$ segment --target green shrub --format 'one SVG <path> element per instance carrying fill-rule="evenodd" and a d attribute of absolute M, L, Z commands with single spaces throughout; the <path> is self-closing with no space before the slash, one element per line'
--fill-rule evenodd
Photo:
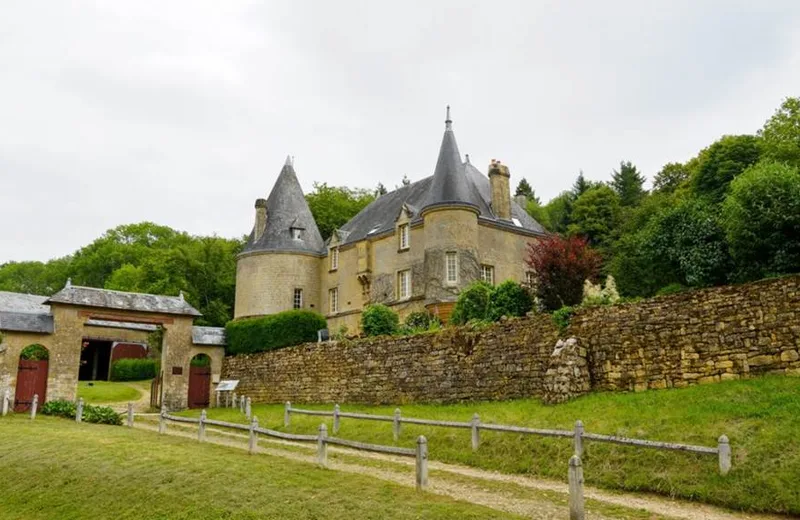
<path fill-rule="evenodd" d="M 158 360 L 147 358 L 131 359 L 120 359 L 112 364 L 111 377 L 111 381 L 132 381 L 152 379 L 159 373 L 159 364 Z"/>
<path fill-rule="evenodd" d="M 85 422 L 97 424 L 122 425 L 122 419 L 120 415 L 110 407 L 104 406 L 85 405 L 83 412 L 83 421 Z"/>
<path fill-rule="evenodd" d="M 211 364 L 211 359 L 209 356 L 200 354 L 194 357 L 190 360 L 190 366 L 197 367 L 209 367 Z"/>
<path fill-rule="evenodd" d="M 507 280 L 493 289 L 490 298 L 490 305 L 489 318 L 495 321 L 499 320 L 502 316 L 513 317 L 525 316 L 532 308 L 532 299 L 529 291 L 520 284 L 511 280 Z"/>
<path fill-rule="evenodd" d="M 362 313 L 361 318 L 361 327 L 364 333 L 368 336 L 373 336 L 394 334 L 398 330 L 399 319 L 398 314 L 386 306 L 381 304 L 373 304 L 366 307 Z"/>
<path fill-rule="evenodd" d="M 49 360 L 49 352 L 44 346 L 37 344 L 33 344 L 24 348 L 20 354 L 20 358 L 26 360 L 38 361 L 43 360 Z"/>
<path fill-rule="evenodd" d="M 406 318 L 404 325 L 409 328 L 414 329 L 427 329 L 432 320 L 438 320 L 438 318 L 426 311 L 417 311 L 409 314 Z"/>
<path fill-rule="evenodd" d="M 663 287 L 656 292 L 656 296 L 661 296 L 679 293 L 685 291 L 686 287 L 678 283 L 673 283 Z"/>
<path fill-rule="evenodd" d="M 464 324 L 472 320 L 485 320 L 489 318 L 490 307 L 492 290 L 492 286 L 483 281 L 476 281 L 471 284 L 461 292 L 459 296 L 450 318 L 450 322 L 457 325 Z"/>
<path fill-rule="evenodd" d="M 48 401 L 42 406 L 41 411 L 42 415 L 48 415 L 71 419 L 74 419 L 76 415 L 76 405 L 73 401 L 59 400 L 54 400 Z"/>
<path fill-rule="evenodd" d="M 566 330 L 570 323 L 571 318 L 575 311 L 575 308 L 570 306 L 565 306 L 557 310 L 552 313 L 552 319 L 554 323 L 562 333 Z"/>
<path fill-rule="evenodd" d="M 227 345 L 226 349 L 228 354 L 241 354 L 267 351 L 317 340 L 318 330 L 325 329 L 327 325 L 324 317 L 316 312 L 305 310 L 291 310 L 263 317 L 241 319 L 228 322 L 225 327 Z"/>

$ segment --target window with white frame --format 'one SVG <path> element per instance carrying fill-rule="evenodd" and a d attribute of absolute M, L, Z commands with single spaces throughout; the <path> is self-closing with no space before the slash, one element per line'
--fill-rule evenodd
<path fill-rule="evenodd" d="M 293 309 L 301 309 L 303 306 L 303 290 L 300 288 L 295 288 L 293 295 Z"/>
<path fill-rule="evenodd" d="M 339 301 L 338 286 L 337 288 L 333 288 L 329 290 L 329 313 L 334 314 L 339 312 Z"/>
<path fill-rule="evenodd" d="M 457 252 L 447 252 L 445 257 L 446 279 L 446 283 L 456 283 L 458 278 L 458 269 Z"/>
<path fill-rule="evenodd" d="M 399 226 L 399 249 L 402 250 L 408 249 L 410 246 L 410 233 L 409 224 L 406 224 Z"/>
<path fill-rule="evenodd" d="M 338 247 L 330 248 L 330 270 L 337 270 L 339 261 L 339 252 Z"/>
<path fill-rule="evenodd" d="M 494 266 L 482 264 L 481 267 L 481 279 L 486 282 L 493 285 L 494 283 Z"/>
<path fill-rule="evenodd" d="M 397 285 L 398 299 L 402 300 L 411 297 L 411 274 L 410 270 L 404 270 L 398 272 L 397 277 Z"/>

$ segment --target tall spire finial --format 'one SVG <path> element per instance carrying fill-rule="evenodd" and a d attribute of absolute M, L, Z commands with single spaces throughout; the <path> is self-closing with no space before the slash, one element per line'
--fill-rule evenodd
<path fill-rule="evenodd" d="M 445 120 L 446 126 L 446 130 L 452 130 L 452 122 L 450 112 L 450 105 L 447 105 L 446 112 L 446 122 Z"/>
<path fill-rule="evenodd" d="M 285 166 L 293 166 L 293 159 L 291 155 L 287 155 Z"/>

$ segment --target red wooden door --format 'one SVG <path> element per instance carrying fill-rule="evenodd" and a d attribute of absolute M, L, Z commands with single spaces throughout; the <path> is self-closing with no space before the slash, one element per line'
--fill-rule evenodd
<path fill-rule="evenodd" d="M 210 385 L 211 371 L 210 367 L 202 367 L 190 366 L 188 400 L 189 408 L 208 408 L 210 400 Z"/>
<path fill-rule="evenodd" d="M 48 360 L 37 361 L 20 359 L 19 362 L 16 386 L 14 409 L 15 412 L 24 412 L 30 409 L 35 394 L 38 394 L 38 402 L 40 407 L 45 401 L 47 385 L 48 369 Z"/>

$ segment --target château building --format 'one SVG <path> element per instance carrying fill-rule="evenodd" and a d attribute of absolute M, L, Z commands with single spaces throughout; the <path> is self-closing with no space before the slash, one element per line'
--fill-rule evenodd
<path fill-rule="evenodd" d="M 255 224 L 237 263 L 235 318 L 267 315 L 295 308 L 315 310 L 327 317 L 329 329 L 336 331 L 344 324 L 350 332 L 358 331 L 361 311 L 370 303 L 382 303 L 397 311 L 402 319 L 411 312 L 425 309 L 447 321 L 460 290 L 479 278 L 494 284 L 509 279 L 522 282 L 530 281 L 524 260 L 527 243 L 544 234 L 544 229 L 511 197 L 509 169 L 498 161 L 492 161 L 485 175 L 459 153 L 448 107 L 445 129 L 433 175 L 380 196 L 324 242 L 305 199 L 291 160 L 287 159 L 268 198 L 255 200 Z"/>

